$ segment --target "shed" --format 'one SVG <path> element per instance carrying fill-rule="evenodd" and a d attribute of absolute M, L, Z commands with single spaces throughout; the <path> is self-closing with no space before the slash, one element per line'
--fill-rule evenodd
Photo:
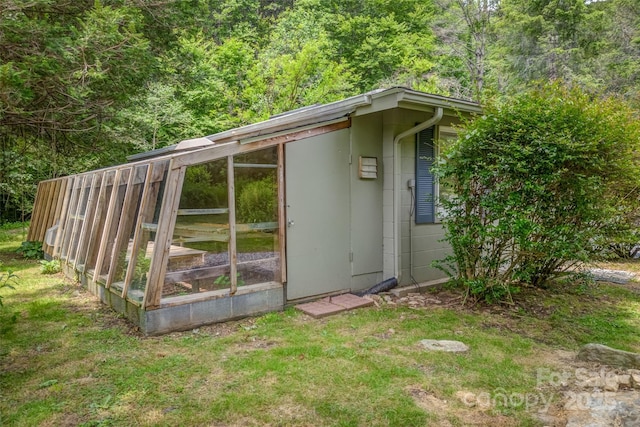
<path fill-rule="evenodd" d="M 444 190 L 433 177 L 430 169 L 438 152 L 438 141 L 456 136 L 453 126 L 464 116 L 480 112 L 479 104 L 400 88 L 373 91 L 329 104 L 307 107 L 275 116 L 268 120 L 200 138 L 183 141 L 173 146 L 132 156 L 126 164 L 41 182 L 38 187 L 28 240 L 42 241 L 46 257 L 60 259 L 65 275 L 78 279 L 104 302 L 136 323 L 144 333 L 154 335 L 276 310 L 296 302 L 363 289 L 395 276 L 401 284 L 441 279 L 442 273 L 430 264 L 447 252 L 437 210 L 437 199 Z"/>

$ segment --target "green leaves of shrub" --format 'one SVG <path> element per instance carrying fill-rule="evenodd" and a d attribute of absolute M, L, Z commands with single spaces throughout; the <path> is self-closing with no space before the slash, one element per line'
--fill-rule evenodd
<path fill-rule="evenodd" d="M 20 248 L 18 248 L 16 252 L 20 254 L 25 258 L 30 259 L 41 259 L 45 256 L 42 247 L 42 242 L 36 241 L 26 241 L 21 244 Z"/>
<path fill-rule="evenodd" d="M 453 255 L 439 264 L 455 264 L 455 278 L 464 283 L 469 296 L 490 301 L 509 299 L 512 287 L 522 283 L 541 286 L 560 271 L 597 256 L 602 246 L 632 229 L 639 218 L 640 170 L 635 153 L 640 147 L 640 126 L 631 109 L 616 99 L 600 99 L 555 85 L 551 85 L 518 96 L 501 105 L 488 105 L 483 116 L 468 124 L 458 140 L 447 148 L 437 172 L 441 178 L 451 183 L 455 198 L 441 201 L 448 214 L 445 219 L 446 239 L 453 247 Z"/>
<path fill-rule="evenodd" d="M 41 267 L 41 273 L 47 275 L 55 274 L 60 272 L 61 270 L 60 260 L 53 260 L 49 261 L 45 260 L 41 260 L 43 261 L 40 261 Z"/>

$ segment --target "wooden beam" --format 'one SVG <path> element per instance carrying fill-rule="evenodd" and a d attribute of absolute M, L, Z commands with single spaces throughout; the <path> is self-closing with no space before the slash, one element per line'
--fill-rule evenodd
<path fill-rule="evenodd" d="M 164 279 L 164 283 L 167 284 L 181 282 L 187 282 L 215 277 L 222 275 L 226 275 L 230 267 L 231 266 L 228 264 L 214 266 L 197 268 L 186 270 L 167 272 Z"/>
<path fill-rule="evenodd" d="M 55 216 L 59 218 L 58 228 L 56 233 L 56 237 L 52 251 L 52 257 L 54 258 L 58 257 L 60 250 L 60 244 L 67 212 L 67 206 L 69 199 L 73 178 L 69 177 L 63 179 L 63 184 L 61 185 L 61 189 L 60 194 L 62 198 L 61 203 L 59 203 L 59 210 Z"/>
<path fill-rule="evenodd" d="M 113 184 L 112 180 L 115 175 L 115 171 L 102 171 L 101 173 L 103 174 L 95 208 L 95 214 L 93 218 L 90 232 L 88 238 L 88 245 L 86 251 L 86 256 L 84 261 L 85 265 L 85 272 L 86 272 L 95 267 L 95 263 L 100 245 L 104 224 L 102 220 L 106 215 L 106 207 L 111 194 L 107 195 L 106 193 L 108 185 L 112 185 L 111 190 L 113 191 Z"/>
<path fill-rule="evenodd" d="M 77 251 L 78 235 L 84 221 L 84 215 L 83 208 L 85 196 L 85 189 L 89 187 L 91 178 L 91 175 L 83 175 L 82 182 L 78 190 L 78 193 L 75 212 L 73 219 L 73 225 L 67 246 L 66 263 L 68 265 L 73 261 L 75 261 L 75 255 Z"/>
<path fill-rule="evenodd" d="M 229 242 L 228 246 L 230 265 L 230 289 L 229 294 L 234 295 L 237 291 L 237 284 L 238 280 L 237 275 L 237 240 L 236 231 L 235 198 L 235 182 L 234 163 L 233 156 L 227 156 L 227 167 L 228 203 L 229 213 L 228 217 L 229 225 Z"/>
<path fill-rule="evenodd" d="M 135 212 L 131 205 L 133 200 L 137 184 L 133 184 L 138 173 L 138 169 L 143 167 L 139 166 L 131 169 L 128 178 L 123 202 L 119 212 L 121 212 L 115 235 L 105 287 L 109 288 L 113 282 L 116 272 L 118 269 L 118 264 L 125 260 L 120 258 L 120 253 L 127 250 L 127 244 L 130 233 L 130 228 Z"/>
<path fill-rule="evenodd" d="M 40 207 L 43 203 L 43 189 L 46 183 L 39 183 L 37 187 L 36 194 L 34 202 L 34 210 L 32 213 L 29 229 L 27 236 L 27 241 L 36 241 L 37 237 L 37 225 L 38 217 L 42 208 Z"/>
<path fill-rule="evenodd" d="M 179 206 L 186 167 L 174 168 L 172 159 L 170 164 L 158 224 L 158 229 L 154 246 L 154 253 L 152 257 L 152 264 L 149 272 L 147 284 L 142 306 L 145 309 L 151 310 L 159 307 L 164 283 L 164 276 L 166 272 L 172 236 L 175 225 L 175 219 Z"/>
<path fill-rule="evenodd" d="M 53 247 L 48 245 L 44 241 L 46 236 L 46 232 L 55 224 L 56 217 L 56 213 L 58 210 L 58 206 L 60 199 L 60 195 L 62 183 L 62 180 L 57 180 L 53 181 L 52 180 L 53 188 L 51 203 L 51 207 L 49 210 L 49 214 L 47 218 L 44 232 L 43 237 L 43 250 L 46 245 L 47 251 L 44 252 L 50 253 Z"/>
<path fill-rule="evenodd" d="M 88 244 L 88 236 L 93 224 L 93 219 L 95 215 L 95 207 L 97 200 L 97 195 L 101 188 L 98 182 L 102 180 L 102 173 L 96 173 L 92 176 L 90 185 L 91 185 L 88 196 L 87 204 L 85 209 L 84 218 L 80 232 L 78 235 L 78 244 L 76 253 L 74 259 L 73 267 L 75 271 L 79 263 L 84 264 L 84 260 L 86 259 L 86 251 Z"/>
<path fill-rule="evenodd" d="M 39 184 L 37 193 L 36 198 L 40 199 L 39 202 L 39 208 L 34 216 L 32 212 L 32 216 L 31 223 L 29 228 L 31 231 L 32 227 L 34 231 L 33 241 L 42 241 L 43 239 L 42 233 L 44 218 L 46 214 L 48 206 L 48 194 L 50 190 L 50 186 L 49 183 L 45 183 L 42 187 Z"/>
<path fill-rule="evenodd" d="M 281 283 L 285 283 L 287 279 L 286 256 L 286 211 L 285 188 L 285 162 L 284 143 L 278 144 L 278 164 L 277 175 L 278 205 L 278 232 L 279 266 L 280 272 L 279 276 Z"/>
<path fill-rule="evenodd" d="M 113 220 L 114 213 L 116 205 L 118 192 L 118 185 L 122 171 L 122 169 L 117 169 L 115 174 L 105 220 L 103 224 L 103 229 L 100 241 L 99 242 L 99 248 L 95 266 L 95 271 L 92 280 L 94 287 L 100 275 L 102 275 L 102 268 L 108 245 L 110 224 Z"/>
<path fill-rule="evenodd" d="M 71 189 L 70 199 L 67 211 L 61 244 L 60 247 L 60 258 L 65 260 L 65 264 L 68 257 L 69 243 L 72 231 L 75 223 L 75 219 L 78 203 L 77 203 L 80 190 L 78 189 L 82 182 L 84 177 L 83 175 L 79 175 L 73 181 L 74 184 L 70 185 Z"/>
<path fill-rule="evenodd" d="M 147 207 L 150 203 L 150 189 L 152 188 L 152 184 L 151 180 L 153 175 L 154 164 L 152 162 L 148 167 L 144 186 L 138 211 L 138 215 L 134 224 L 135 230 L 131 247 L 131 253 L 129 256 L 129 264 L 126 271 L 124 281 L 121 297 L 125 298 L 131 281 L 135 272 L 138 253 L 141 243 L 143 231 L 142 225 L 145 219 Z"/>
<path fill-rule="evenodd" d="M 57 188 L 59 185 L 59 181 L 48 182 L 47 189 L 47 196 L 46 209 L 40 223 L 38 235 L 40 236 L 38 240 L 43 242 L 43 250 L 46 243 L 44 242 L 47 229 L 51 226 L 51 219 L 50 219 L 55 211 L 55 204 L 57 200 Z"/>
<path fill-rule="evenodd" d="M 199 164 L 241 153 L 245 153 L 259 150 L 277 145 L 296 141 L 336 131 L 351 127 L 351 119 L 345 121 L 296 132 L 294 128 L 290 133 L 273 137 L 265 136 L 265 139 L 246 144 L 241 144 L 238 142 L 219 145 L 213 145 L 206 148 L 176 155 L 172 160 L 172 168 L 179 168 L 194 164 Z"/>

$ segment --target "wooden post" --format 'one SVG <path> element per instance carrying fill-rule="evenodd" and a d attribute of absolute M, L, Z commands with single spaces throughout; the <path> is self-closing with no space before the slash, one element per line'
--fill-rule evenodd
<path fill-rule="evenodd" d="M 67 186 L 67 191 L 65 197 L 65 203 L 63 209 L 62 217 L 60 226 L 56 240 L 56 253 L 61 259 L 65 243 L 65 237 L 69 225 L 70 218 L 73 214 L 71 211 L 73 210 L 74 188 L 76 184 L 81 178 L 79 175 L 75 177 L 70 177 Z"/>
<path fill-rule="evenodd" d="M 42 205 L 44 204 L 44 188 L 47 183 L 41 182 L 37 187 L 35 199 L 34 204 L 34 210 L 32 213 L 29 229 L 27 236 L 27 241 L 36 241 L 38 232 L 38 223 L 41 213 L 43 209 Z"/>
<path fill-rule="evenodd" d="M 107 249 L 109 236 L 105 236 L 104 232 L 108 233 L 110 225 L 113 219 L 118 192 L 118 187 L 120 180 L 122 169 L 117 169 L 115 175 L 108 207 L 107 209 L 107 213 L 103 228 L 103 232 L 101 240 L 99 243 L 99 248 L 94 275 L 92 279 L 92 284 L 95 285 L 99 277 L 102 273 L 102 267 Z"/>
<path fill-rule="evenodd" d="M 133 199 L 134 189 L 134 180 L 137 167 L 132 167 L 130 170 L 128 179 L 126 185 L 124 199 L 120 210 L 121 214 L 118 222 L 111 254 L 110 262 L 105 285 L 106 289 L 110 287 L 112 283 L 120 260 L 119 254 L 123 245 L 128 239 L 128 233 L 127 229 L 135 212 L 135 211 L 131 209 L 131 200 Z"/>
<path fill-rule="evenodd" d="M 97 194 L 100 190 L 100 186 L 98 182 L 101 182 L 102 172 L 97 172 L 93 174 L 86 207 L 84 215 L 83 224 L 80 232 L 78 236 L 78 244 L 73 266 L 74 270 L 76 270 L 80 260 L 82 264 L 86 258 L 86 251 L 90 234 L 90 230 L 92 229 L 95 210 L 95 206 L 97 201 Z"/>
<path fill-rule="evenodd" d="M 84 223 L 83 215 L 81 214 L 84 197 L 84 193 L 86 185 L 90 178 L 90 175 L 83 175 L 79 186 L 73 218 L 73 224 L 67 245 L 66 256 L 66 264 L 69 265 L 71 261 L 75 261 L 75 253 L 77 250 L 77 240 L 79 229 L 83 226 L 79 225 L 80 220 Z"/>
<path fill-rule="evenodd" d="M 237 291 L 237 253 L 236 228 L 235 205 L 235 181 L 233 161 L 233 156 L 227 156 L 227 166 L 228 202 L 229 240 L 228 245 L 230 268 L 230 295 L 234 295 Z"/>
<path fill-rule="evenodd" d="M 54 244 L 51 250 L 52 257 L 56 257 L 56 243 L 61 234 L 62 225 L 63 223 L 62 216 L 64 211 L 64 207 L 67 199 L 67 191 L 70 178 L 61 178 L 60 181 L 60 188 L 58 194 L 58 199 L 56 207 L 56 211 L 54 215 L 54 221 L 57 220 L 58 228 L 56 232 L 56 239 L 54 239 Z"/>
<path fill-rule="evenodd" d="M 186 170 L 186 166 L 179 167 L 174 169 L 172 158 L 169 168 L 162 205 L 159 217 L 153 255 L 143 302 L 144 309 L 153 309 L 159 307 L 163 289 L 164 281 L 175 223 L 176 214 L 179 206 L 183 183 Z"/>
<path fill-rule="evenodd" d="M 285 283 L 287 279 L 286 258 L 286 215 L 285 182 L 285 162 L 284 143 L 278 144 L 278 162 L 277 177 L 278 215 L 278 242 L 280 278 L 281 283 Z"/>
<path fill-rule="evenodd" d="M 135 229 L 129 260 L 129 264 L 126 271 L 121 297 L 125 298 L 130 283 L 135 272 L 135 267 L 142 237 L 143 223 L 147 212 L 146 211 L 147 207 L 150 203 L 150 190 L 152 186 L 153 166 L 155 165 L 151 162 L 148 166 L 137 217 L 134 225 Z"/>
<path fill-rule="evenodd" d="M 105 208 L 107 205 L 107 197 L 106 190 L 115 175 L 115 171 L 104 171 L 97 199 L 95 210 L 95 214 L 93 218 L 90 232 L 88 238 L 88 243 L 86 251 L 85 264 L 85 273 L 95 266 L 95 262 L 97 255 L 97 248 L 99 250 L 104 224 L 101 223 L 101 219 L 106 215 Z M 113 182 L 111 182 L 112 190 L 113 192 Z"/>

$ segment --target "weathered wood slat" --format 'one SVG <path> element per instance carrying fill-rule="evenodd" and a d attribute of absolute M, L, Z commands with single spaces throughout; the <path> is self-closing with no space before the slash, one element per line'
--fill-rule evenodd
<path fill-rule="evenodd" d="M 88 238 L 85 261 L 85 270 L 95 268 L 95 266 L 99 249 L 104 225 L 102 221 L 105 217 L 107 213 L 106 210 L 107 204 L 111 197 L 111 193 L 107 194 L 107 190 L 111 185 L 111 190 L 113 190 L 113 178 L 116 172 L 114 171 L 105 171 L 103 176 L 98 195 L 95 210 L 95 214 L 93 218 L 90 233 Z"/>
<path fill-rule="evenodd" d="M 95 212 L 95 205 L 97 200 L 96 196 L 100 189 L 100 184 L 102 176 L 98 172 L 91 177 L 89 193 L 84 215 L 83 216 L 82 227 L 78 236 L 77 251 L 74 259 L 73 269 L 77 269 L 78 263 L 83 264 L 86 257 L 86 250 L 88 242 L 88 234 L 93 222 L 92 220 Z"/>
<path fill-rule="evenodd" d="M 107 275 L 106 289 L 110 287 L 116 277 L 116 273 L 124 259 L 120 254 L 124 251 L 126 256 L 127 247 L 136 210 L 132 205 L 133 200 L 139 197 L 141 180 L 136 185 L 134 182 L 141 172 L 139 169 L 144 169 L 145 174 L 148 165 L 134 168 L 130 172 L 121 209 L 121 213 L 116 232 L 111 256 L 109 269 Z"/>
<path fill-rule="evenodd" d="M 229 212 L 229 208 L 217 208 L 215 209 L 180 209 L 176 212 L 178 216 L 201 215 L 210 215 L 225 214 Z"/>
<path fill-rule="evenodd" d="M 237 291 L 237 244 L 236 227 L 235 204 L 235 182 L 234 163 L 233 156 L 227 156 L 227 164 L 228 168 L 227 173 L 228 195 L 228 199 L 229 213 L 228 217 L 229 223 L 229 245 L 228 245 L 230 264 L 230 295 L 234 295 Z"/>
<path fill-rule="evenodd" d="M 147 205 L 152 204 L 150 199 L 152 186 L 151 178 L 152 178 L 154 171 L 154 164 L 152 163 L 148 165 L 147 174 L 144 187 L 143 187 L 138 214 L 134 225 L 135 230 L 130 250 L 129 261 L 125 275 L 121 296 L 122 298 L 126 297 L 129 286 L 134 275 L 139 250 L 141 246 L 141 243 L 143 230 L 141 226 L 147 214 Z"/>
<path fill-rule="evenodd" d="M 176 169 L 185 166 L 204 163 L 237 154 L 252 152 L 275 146 L 282 143 L 292 142 L 351 127 L 351 120 L 344 121 L 301 131 L 293 131 L 284 135 L 270 137 L 248 144 L 241 144 L 238 142 L 220 145 L 214 150 L 206 148 L 176 155 L 172 159 L 172 168 Z"/>
<path fill-rule="evenodd" d="M 106 217 L 102 227 L 103 229 L 98 247 L 98 252 L 95 265 L 95 272 L 92 280 L 94 285 L 95 285 L 98 279 L 103 273 L 103 265 L 108 245 L 109 234 L 108 232 L 115 213 L 118 191 L 118 187 L 116 184 L 120 181 L 120 177 L 122 173 L 122 169 L 117 169 L 115 173 L 112 189 L 109 199 Z M 105 231 L 107 235 L 105 237 Z"/>
<path fill-rule="evenodd" d="M 281 283 L 286 283 L 287 278 L 286 261 L 286 233 L 286 219 L 285 196 L 285 178 L 284 174 L 285 169 L 284 160 L 284 143 L 278 144 L 278 175 L 277 179 L 278 211 L 278 243 L 280 258 L 278 265 L 280 272 L 279 276 Z"/>
<path fill-rule="evenodd" d="M 166 271 L 176 215 L 179 207 L 180 198 L 186 170 L 186 166 L 175 168 L 172 160 L 169 167 L 169 172 L 165 186 L 165 191 L 159 218 L 158 223 L 158 231 L 156 235 L 154 254 L 152 258 L 152 264 L 149 272 L 145 295 L 142 305 L 144 309 L 151 310 L 159 307 L 161 298 L 164 281 L 164 276 Z"/>
<path fill-rule="evenodd" d="M 43 236 L 43 245 L 46 245 L 46 252 L 51 254 L 52 246 L 48 245 L 45 241 L 45 237 L 47 232 L 55 223 L 57 219 L 56 214 L 58 212 L 59 206 L 58 206 L 61 202 L 60 194 L 63 181 L 59 179 L 52 182 L 53 184 L 53 191 L 51 203 L 51 207 L 46 223 Z"/>
<path fill-rule="evenodd" d="M 71 189 L 70 185 L 73 178 L 69 177 L 64 179 L 61 188 L 60 194 L 62 198 L 61 203 L 59 203 L 59 209 L 60 209 L 57 213 L 56 217 L 59 218 L 59 224 L 53 248 L 51 254 L 54 258 L 58 257 L 60 252 L 60 244 L 62 240 L 63 228 L 63 224 L 65 223 L 67 206 Z"/>

